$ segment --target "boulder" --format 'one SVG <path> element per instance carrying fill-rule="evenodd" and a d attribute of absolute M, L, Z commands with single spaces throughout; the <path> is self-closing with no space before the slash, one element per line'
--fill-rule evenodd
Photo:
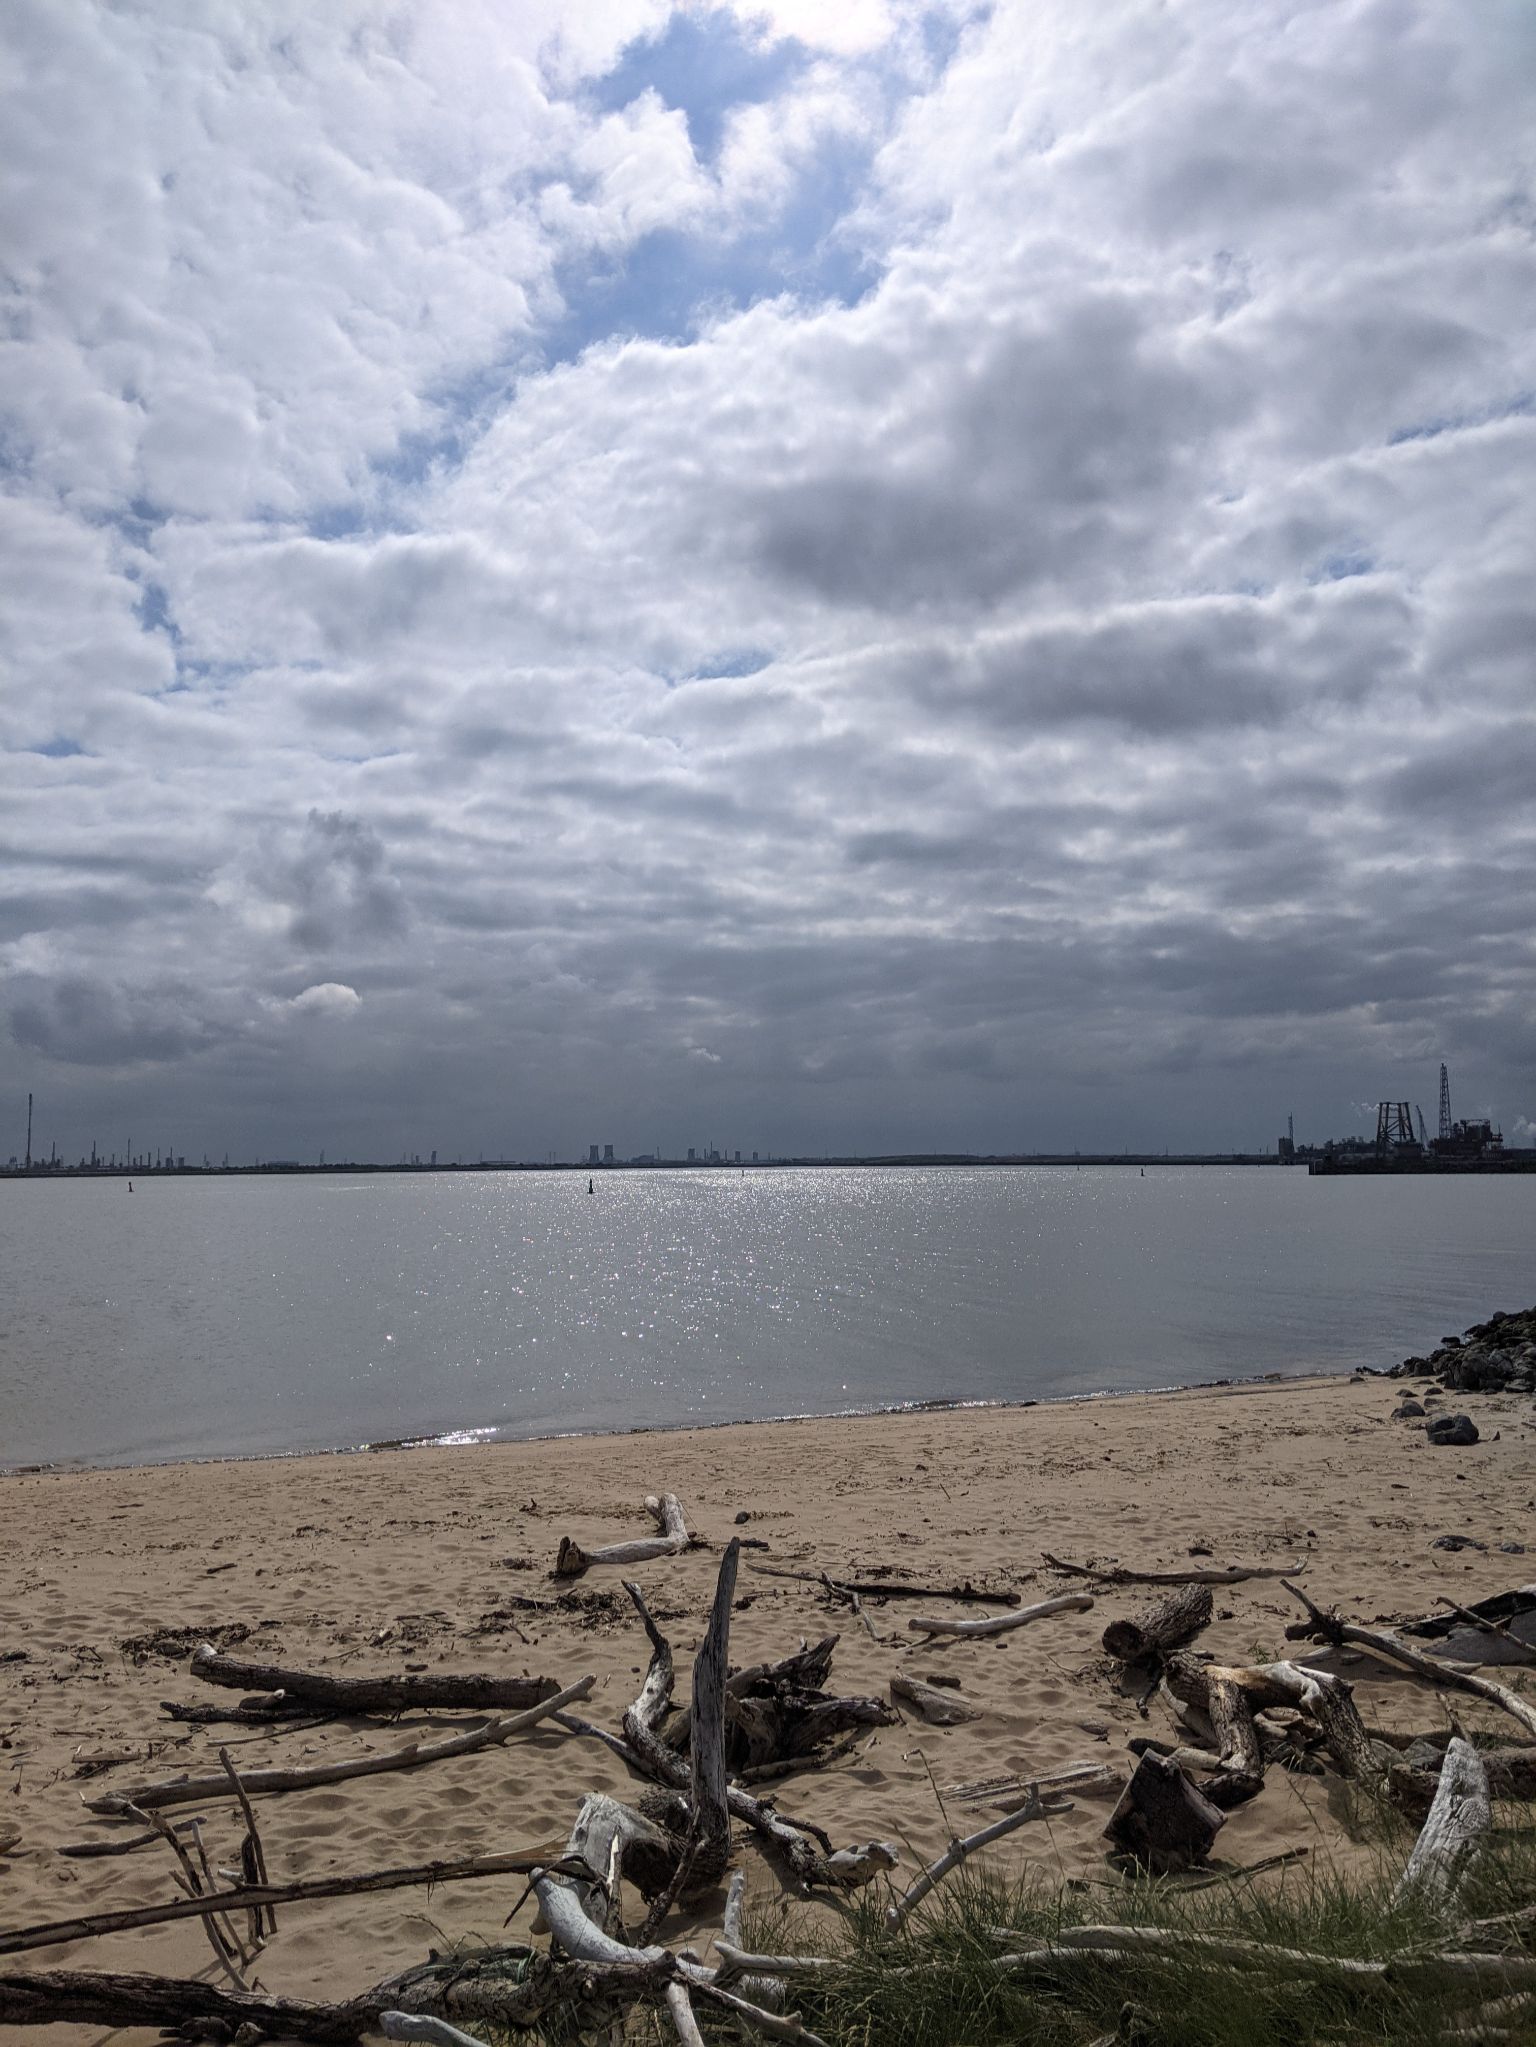
<path fill-rule="evenodd" d="M 1411 1398 L 1404 1398 L 1392 1412 L 1391 1419 L 1396 1420 L 1406 1420 L 1425 1417 L 1426 1409 L 1419 1401 Z"/>
<path fill-rule="evenodd" d="M 1464 1414 L 1435 1416 L 1426 1423 L 1427 1438 L 1431 1444 L 1443 1447 L 1461 1447 L 1476 1444 L 1479 1440 L 1479 1431 L 1470 1417 Z"/>

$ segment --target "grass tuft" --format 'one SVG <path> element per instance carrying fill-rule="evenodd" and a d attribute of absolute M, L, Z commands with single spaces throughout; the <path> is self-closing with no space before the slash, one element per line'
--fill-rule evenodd
<path fill-rule="evenodd" d="M 1029 1881 L 1009 1884 L 987 1870 L 962 1869 L 897 1933 L 886 1930 L 882 1898 L 855 1905 L 831 1931 L 825 1914 L 758 1915 L 749 1937 L 762 1950 L 831 1954 L 843 1964 L 836 1974 L 792 1983 L 789 2004 L 833 2047 L 1085 2047 L 1091 2042 L 1125 2041 L 1128 2047 L 1291 2047 L 1312 2041 L 1342 2047 L 1462 2041 L 1499 1988 L 1475 1989 L 1423 1968 L 1402 1976 L 1349 1976 L 1286 1969 L 1281 1950 L 1390 1963 L 1474 1950 L 1536 1960 L 1536 1842 L 1529 1833 L 1496 1839 L 1449 1915 L 1419 1898 L 1393 1895 L 1400 1858 L 1383 1856 L 1379 1870 L 1360 1879 L 1295 1868 L 1268 1886 L 1232 1884 L 1191 1891 L 1153 1880 L 1129 1881 L 1122 1889 L 1064 1890 Z M 996 1968 L 1000 1953 L 1050 1946 L 1064 1930 L 1089 1924 L 1171 1929 L 1256 1944 L 1257 1956 L 1191 1950 L 1122 1959 L 1050 1961 L 1016 1971 Z M 1515 2008 L 1498 2010 L 1490 2038 L 1536 2043 L 1535 1988 Z"/>

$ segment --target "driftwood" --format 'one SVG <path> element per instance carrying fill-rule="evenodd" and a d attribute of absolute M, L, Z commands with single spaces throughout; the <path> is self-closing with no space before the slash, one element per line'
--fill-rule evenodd
<path fill-rule="evenodd" d="M 1050 1816 L 1050 1812 L 1069 1809 L 1060 1805 L 1049 1809 L 1037 1793 L 1024 1808 L 967 1837 L 953 1839 L 946 1851 L 925 1869 L 885 1913 L 885 1926 L 893 1930 L 899 1927 L 915 1908 L 951 1872 L 976 1852 L 1024 1824 Z"/>
<path fill-rule="evenodd" d="M 257 1770 L 245 1773 L 242 1780 L 248 1794 L 263 1795 L 301 1790 L 391 1771 L 413 1768 L 481 1750 L 528 1730 L 590 1692 L 596 1680 L 590 1675 L 523 1712 L 491 1721 L 465 1733 L 430 1744 L 411 1743 L 399 1749 L 365 1755 L 330 1764 Z M 105 1794 L 87 1802 L 89 1811 L 110 1815 L 123 1815 L 214 1798 L 229 1791 L 228 1777 L 221 1772 L 197 1778 L 183 1777 L 139 1786 L 130 1791 Z"/>
<path fill-rule="evenodd" d="M 1130 1617 L 1111 1621 L 1101 1637 L 1105 1651 L 1119 1661 L 1132 1662 L 1163 1655 L 1192 1639 L 1211 1621 L 1214 1599 L 1208 1585 L 1200 1584 L 1179 1588 Z"/>
<path fill-rule="evenodd" d="M 1018 1606 L 1021 1595 L 1016 1592 L 998 1592 L 975 1588 L 968 1579 L 959 1588 L 921 1585 L 905 1581 L 839 1579 L 826 1572 L 753 1563 L 748 1566 L 754 1573 L 825 1585 L 838 1594 L 882 1598 L 924 1598 L 993 1605 L 1010 1608 Z"/>
<path fill-rule="evenodd" d="M 479 2038 L 430 2015 L 386 2011 L 379 2014 L 378 2029 L 388 2039 L 409 2042 L 426 2041 L 433 2047 L 487 2047 Z"/>
<path fill-rule="evenodd" d="M 731 1608 L 737 1576 L 740 1543 L 733 1539 L 726 1547 L 719 1573 L 709 1622 L 695 1659 L 693 1672 L 690 1813 L 691 1882 L 698 1887 L 711 1887 L 719 1881 L 729 1858 L 730 1826 L 727 1802 L 726 1726 L 725 1722 L 727 1659 Z"/>
<path fill-rule="evenodd" d="M 1216 1774 L 1203 1788 L 1206 1797 L 1226 1810 L 1255 1797 L 1263 1785 L 1264 1765 L 1253 1711 L 1240 1673 L 1216 1667 L 1203 1667 L 1177 1656 L 1165 1666 L 1165 1680 L 1170 1690 L 1190 1703 L 1197 1703 L 1208 1717 L 1217 1740 Z"/>
<path fill-rule="evenodd" d="M 890 1690 L 893 1698 L 911 1706 L 927 1721 L 940 1725 L 960 1724 L 981 1718 L 983 1709 L 957 1691 L 931 1685 L 907 1673 L 897 1671 L 890 1680 Z"/>
<path fill-rule="evenodd" d="M 1500 1707 L 1532 1735 L 1536 1737 L 1536 1707 L 1498 1683 L 1434 1660 L 1391 1633 L 1343 1621 L 1336 1613 L 1320 1608 L 1288 1579 L 1284 1585 L 1307 1611 L 1308 1621 L 1286 1629 L 1288 1639 L 1321 1638 L 1336 1645 L 1356 1645 L 1429 1681 L 1433 1686 L 1465 1692 Z"/>
<path fill-rule="evenodd" d="M 515 1711 L 529 1708 L 551 1697 L 560 1688 L 552 1678 L 500 1677 L 489 1675 L 400 1674 L 346 1678 L 250 1662 L 226 1655 L 206 1642 L 194 1652 L 190 1666 L 191 1675 L 210 1684 L 282 1697 L 243 1707 L 259 1719 L 282 1718 L 295 1709 L 321 1708 L 334 1715 L 394 1715 L 405 1711 L 447 1709 Z"/>
<path fill-rule="evenodd" d="M 1536 1744 L 1480 1752 L 1490 1798 L 1530 1801 L 1536 1800 Z M 1443 1764 L 1439 1758 L 1431 1766 L 1410 1757 L 1390 1762 L 1387 1774 L 1388 1789 L 1396 1802 L 1410 1813 L 1423 1814 L 1430 1809 L 1439 1785 Z"/>
<path fill-rule="evenodd" d="M 1051 1568 L 1064 1574 L 1113 1584 L 1227 1585 L 1257 1578 L 1272 1578 L 1298 1574 L 1304 1568 L 1301 1562 L 1276 1567 L 1242 1566 L 1191 1566 L 1159 1571 L 1140 1571 L 1118 1566 L 1092 1567 L 1072 1563 L 1042 1551 L 1042 1558 Z"/>
<path fill-rule="evenodd" d="M 690 1534 L 681 1505 L 674 1494 L 646 1495 L 645 1506 L 661 1532 L 653 1537 L 625 1541 L 586 1551 L 569 1536 L 562 1538 L 553 1574 L 557 1579 L 581 1576 L 591 1565 L 605 1564 L 629 1565 L 663 1556 L 680 1554 L 695 1546 L 698 1539 Z"/>
<path fill-rule="evenodd" d="M 1206 1962 L 1217 1968 L 1245 1968 L 1282 1977 L 1341 1978 L 1357 1983 L 1456 1988 L 1489 1996 L 1502 1992 L 1536 1989 L 1536 1956 L 1427 1949 L 1381 1961 L 1278 1947 L 1261 1940 L 1168 1927 L 1103 1924 L 1060 1928 L 1050 1943 L 1007 1956 L 1010 1968 L 1049 1967 L 1070 1959 L 1098 1965 L 1166 1958 L 1184 1965 Z M 999 1930 L 1004 1944 L 1030 1937 L 1018 1932 Z"/>
<path fill-rule="evenodd" d="M 1035 1794 L 1047 1796 L 1069 1792 L 1098 1792 L 1124 1789 L 1125 1772 L 1100 1762 L 1082 1762 L 1028 1775 L 1012 1773 L 945 1786 L 945 1795 L 974 1806 L 992 1802 L 996 1810 L 1015 1811 Z"/>
<path fill-rule="evenodd" d="M 1151 1873 L 1159 1875 L 1203 1864 L 1226 1815 L 1196 1788 L 1178 1764 L 1151 1753 L 1143 1754 L 1103 1833 L 1115 1847 Z"/>
<path fill-rule="evenodd" d="M 451 1957 L 412 1968 L 349 2000 L 337 2004 L 221 1989 L 202 1980 L 101 1972 L 53 1971 L 0 1977 L 0 2024 L 78 2023 L 95 2027 L 222 2028 L 230 2038 L 249 2024 L 264 2038 L 293 2038 L 324 2047 L 344 2047 L 376 2029 L 383 2011 L 394 2010 L 509 2029 L 530 2028 L 558 2009 L 576 2026 L 600 2022 L 644 1997 L 658 1998 L 679 1965 L 665 1950 L 654 1963 L 626 1949 L 623 1961 L 607 1966 L 560 1961 L 522 1945 Z"/>
<path fill-rule="evenodd" d="M 1471 1744 L 1458 1736 L 1449 1743 L 1434 1800 L 1398 1885 L 1399 1896 L 1415 1890 L 1442 1905 L 1449 1903 L 1488 1841 L 1492 1823 L 1488 1781 L 1481 1758 Z"/>
<path fill-rule="evenodd" d="M 762 1781 L 764 1774 L 788 1774 L 792 1767 L 821 1766 L 846 1750 L 846 1737 L 892 1722 L 896 1716 L 880 1699 L 864 1696 L 836 1696 L 823 1691 L 838 1636 L 831 1635 L 785 1659 L 746 1667 L 726 1678 L 724 1699 L 726 1759 L 732 1777 Z M 693 1708 L 690 1703 L 659 1731 L 662 1742 L 680 1754 L 691 1751 Z"/>
<path fill-rule="evenodd" d="M 238 1705 L 230 1706 L 161 1700 L 161 1709 L 168 1717 L 183 1724 L 202 1725 L 235 1725 L 261 1728 L 273 1734 L 311 1729 L 345 1716 L 334 1713 L 317 1713 L 314 1707 L 302 1701 L 288 1702 L 280 1692 L 268 1695 L 257 1695 Z"/>
<path fill-rule="evenodd" d="M 1298 1707 L 1315 1720 L 1342 1775 L 1365 1778 L 1377 1773 L 1376 1755 L 1353 1701 L 1352 1688 L 1341 1677 L 1283 1660 L 1264 1665 L 1227 1667 L 1200 1664 L 1192 1657 L 1177 1654 L 1168 1660 L 1163 1681 L 1175 1698 L 1208 1717 L 1223 1753 L 1237 1760 L 1239 1735 L 1216 1731 L 1211 1696 L 1213 1681 L 1221 1694 L 1221 1711 L 1229 1712 L 1232 1686 L 1242 1693 L 1250 1710 L 1280 1707 Z"/>
<path fill-rule="evenodd" d="M 142 1927 L 230 1912 L 417 1886 L 430 1886 L 507 1874 L 530 1874 L 534 1869 L 550 1867 L 546 1857 L 509 1854 L 448 1860 L 274 1884 L 235 1887 L 194 1897 L 182 1896 L 162 1903 L 87 1915 L 0 1932 L 0 1956 Z"/>
<path fill-rule="evenodd" d="M 1094 1604 L 1093 1595 L 1067 1593 L 1010 1613 L 978 1620 L 951 1620 L 946 1618 L 914 1617 L 908 1621 L 908 1629 L 929 1634 L 943 1634 L 969 1638 L 997 1636 L 1059 1612 L 1089 1610 Z"/>
<path fill-rule="evenodd" d="M 672 1792 L 686 1791 L 692 1778 L 689 1763 L 654 1732 L 673 1686 L 671 1648 L 654 1624 L 638 1585 L 625 1584 L 652 1644 L 652 1660 L 638 1700 L 624 1715 L 624 1733 L 619 1737 L 581 1717 L 561 1711 L 556 1722 L 573 1733 L 600 1741 L 635 1773 Z M 733 1783 L 726 1794 L 727 1810 L 761 1837 L 803 1885 L 841 1890 L 869 1880 L 877 1871 L 862 1850 L 835 1855 L 827 1833 L 810 1821 L 792 1819 Z"/>
<path fill-rule="evenodd" d="M 774 2011 L 782 2010 L 787 1988 L 782 1977 L 765 1974 L 742 1974 L 725 1958 L 725 1945 L 740 1950 L 743 1930 L 742 1923 L 746 1881 L 745 1873 L 738 1868 L 731 1875 L 723 1917 L 723 1934 L 715 1943 L 723 1958 L 717 1973 L 717 1987 L 727 1987 L 740 1977 L 740 1992 L 758 2005 Z"/>
<path fill-rule="evenodd" d="M 747 1666 L 728 1675 L 726 1687 L 728 1700 L 786 1689 L 806 1693 L 820 1692 L 829 1677 L 832 1655 L 840 1636 L 831 1633 L 810 1646 L 803 1643 L 797 1652 L 780 1660 Z M 661 1737 L 676 1751 L 687 1753 L 691 1737 L 692 1708 L 690 1703 L 673 1715 Z"/>

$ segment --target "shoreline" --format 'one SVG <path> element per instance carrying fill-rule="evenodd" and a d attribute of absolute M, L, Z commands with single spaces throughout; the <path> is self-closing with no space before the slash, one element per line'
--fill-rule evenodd
<path fill-rule="evenodd" d="M 154 1471 L 227 1465 L 283 1464 L 297 1460 L 457 1449 L 474 1450 L 588 1441 L 601 1442 L 692 1433 L 973 1412 L 1010 1412 L 1145 1399 L 1166 1399 L 1188 1394 L 1253 1391 L 1275 1386 L 1347 1380 L 1374 1369 L 1355 1365 L 1331 1371 L 1311 1368 L 1295 1372 L 1277 1371 L 1147 1387 L 1106 1387 L 1087 1392 L 1010 1398 L 933 1399 L 878 1405 L 720 1419 L 635 1424 L 621 1429 L 580 1428 L 521 1435 L 467 1425 L 437 1433 L 270 1451 L 217 1451 L 183 1456 L 0 1464 L 0 1481 L 29 1476 L 84 1476 L 94 1472 Z"/>
<path fill-rule="evenodd" d="M 163 1851 L 64 1861 L 62 1844 L 120 1837 L 81 1801 L 165 1776 L 210 1774 L 225 1742 L 242 1768 L 323 1766 L 467 1727 L 474 1714 L 233 1729 L 168 1720 L 161 1701 L 232 1704 L 191 1678 L 188 1659 L 203 1639 L 251 1661 L 351 1677 L 427 1671 L 592 1680 L 591 1721 L 614 1730 L 642 1680 L 648 1645 L 620 1581 L 633 1574 L 684 1668 L 707 1623 L 721 1551 L 733 1534 L 766 1546 L 744 1554 L 731 1626 L 732 1663 L 767 1662 L 835 1633 L 832 1690 L 882 1700 L 905 1675 L 949 1680 L 980 1717 L 951 1727 L 928 1724 L 909 1708 L 829 1770 L 798 1770 L 778 1788 L 784 1809 L 824 1827 L 839 1847 L 870 1839 L 898 1842 L 904 1876 L 995 1815 L 949 1794 L 952 1785 L 1101 1764 L 1123 1779 L 1133 1738 L 1179 1738 L 1172 1717 L 1104 1657 L 1104 1623 L 1144 1604 L 1141 1587 L 1093 1585 L 1094 1610 L 1054 1610 L 1020 1632 L 936 1642 L 911 1629 L 913 1602 L 865 1595 L 862 1618 L 833 1602 L 820 1577 L 930 1588 L 918 1611 L 971 1617 L 936 1588 L 970 1584 L 1029 1603 L 1083 1587 L 1045 1557 L 1166 1571 L 1195 1557 L 1267 1573 L 1220 1587 L 1202 1647 L 1232 1664 L 1281 1655 L 1296 1608 L 1278 1579 L 1300 1569 L 1310 1596 L 1371 1621 L 1467 1602 L 1527 1581 L 1534 1409 L 1528 1393 L 1455 1394 L 1482 1432 L 1471 1448 L 1440 1448 L 1394 1414 L 1402 1382 L 1353 1372 L 1003 1406 L 963 1406 L 495 1443 L 493 1457 L 432 1445 L 404 1462 L 361 1452 L 22 1473 L 0 1488 L 0 1723 L 7 1773 L 0 1867 L 14 1924 L 163 1901 L 171 1881 Z M 602 1744 L 552 1727 L 475 1754 L 260 1799 L 267 1862 L 282 1881 L 485 1854 L 559 1855 L 588 1791 L 634 1800 L 635 1782 Z M 264 1981 L 292 1996 L 358 1990 L 446 1942 L 530 1924 L 519 1880 L 336 1898 L 289 1911 L 261 1964 Z M 1305 1846 L 1298 1879 L 1359 1870 L 1366 1855 L 1318 1777 L 1272 1769 L 1260 1796 L 1230 1812 L 1218 1846 L 1228 1868 Z M 1054 1883 L 1102 1881 L 1113 1790 L 1089 1791 L 991 1851 L 1001 1873 Z M 209 1964 L 201 1930 L 183 1922 L 42 1949 L 28 1965 L 197 1973 Z M 1407 1732 L 1488 1716 L 1346 1651 L 1326 1653 L 1372 1725 Z M 561 1581 L 551 1575 L 565 1537 L 590 1551 L 652 1532 L 644 1495 L 674 1491 L 700 1547 Z M 746 1841 L 737 1847 L 752 1909 L 771 1916 L 786 1899 L 778 1869 Z M 200 1801 L 212 1857 L 228 1860 L 242 1827 L 232 1796 Z M 670 1945 L 718 1929 L 721 1899 L 707 1896 L 666 1922 Z M 86 2047 L 100 2032 L 68 2025 L 50 2035 L 63 2047 Z"/>

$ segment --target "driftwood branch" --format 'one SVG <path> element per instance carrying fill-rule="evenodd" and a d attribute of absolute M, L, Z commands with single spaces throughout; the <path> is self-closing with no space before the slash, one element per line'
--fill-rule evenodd
<path fill-rule="evenodd" d="M 1113 1584 L 1228 1585 L 1258 1578 L 1281 1578 L 1299 1573 L 1304 1567 L 1301 1562 L 1275 1567 L 1243 1566 L 1192 1566 L 1156 1571 L 1142 1571 L 1116 1566 L 1084 1566 L 1061 1559 L 1048 1552 L 1041 1552 L 1043 1559 L 1051 1568 L 1064 1574 Z"/>
<path fill-rule="evenodd" d="M 507 1854 L 451 1860 L 297 1880 L 289 1883 L 244 1886 L 173 1899 L 160 1904 L 125 1908 L 0 1932 L 0 1956 L 148 1926 L 216 1914 L 418 1886 L 430 1886 L 508 1874 L 530 1875 L 536 1869 L 552 1868 L 564 1874 L 567 1864 L 550 1864 L 547 1857 Z M 585 1864 L 572 1864 L 570 1868 L 584 1874 Z"/>
<path fill-rule="evenodd" d="M 245 1772 L 242 1782 L 250 1795 L 267 1795 L 311 1788 L 376 1774 L 419 1767 L 496 1745 L 539 1724 L 567 1705 L 586 1696 L 597 1680 L 590 1675 L 519 1714 L 498 1718 L 466 1733 L 428 1744 L 412 1743 L 399 1749 L 352 1758 L 336 1763 Z M 120 1816 L 132 1808 L 146 1811 L 212 1798 L 228 1792 L 228 1779 L 222 1772 L 197 1778 L 184 1777 L 137 1787 L 129 1792 L 109 1793 L 87 1802 L 89 1811 Z"/>
<path fill-rule="evenodd" d="M 625 1541 L 586 1551 L 569 1536 L 562 1538 L 553 1574 L 557 1578 L 579 1577 L 592 1565 L 615 1564 L 628 1565 L 668 1555 L 680 1554 L 694 1546 L 697 1540 L 689 1531 L 681 1504 L 674 1494 L 646 1495 L 645 1505 L 661 1532 L 652 1537 Z"/>
<path fill-rule="evenodd" d="M 1500 1707 L 1531 1734 L 1536 1737 L 1536 1708 L 1511 1690 L 1493 1681 L 1432 1659 L 1393 1634 L 1342 1620 L 1336 1613 L 1318 1607 L 1300 1588 L 1286 1579 L 1285 1587 L 1307 1611 L 1308 1623 L 1286 1630 L 1289 1636 L 1320 1637 L 1336 1645 L 1351 1645 L 1363 1648 L 1383 1659 L 1422 1677 L 1436 1687 L 1464 1692 Z"/>
<path fill-rule="evenodd" d="M 1399 1896 L 1414 1890 L 1442 1904 L 1450 1901 L 1488 1841 L 1492 1820 L 1487 1776 L 1479 1753 L 1465 1740 L 1455 1736 L 1448 1745 L 1434 1800 L 1398 1885 Z"/>
<path fill-rule="evenodd" d="M 319 1708 L 336 1715 L 393 1715 L 407 1711 L 443 1709 L 514 1711 L 529 1708 L 552 1696 L 560 1688 L 552 1678 L 500 1677 L 484 1674 L 397 1674 L 374 1677 L 343 1677 L 251 1662 L 226 1655 L 206 1642 L 195 1651 L 190 1664 L 191 1675 L 208 1683 L 254 1693 L 281 1694 L 281 1700 L 242 1709 L 259 1720 L 285 1717 L 293 1711 Z"/>
<path fill-rule="evenodd" d="M 891 1930 L 898 1928 L 921 1901 L 931 1893 L 944 1878 L 973 1854 L 1023 1825 L 1049 1816 L 1046 1804 L 1037 1795 L 1018 1811 L 967 1837 L 954 1839 L 947 1850 L 926 1868 L 886 1911 L 885 1924 Z"/>
<path fill-rule="evenodd" d="M 923 1719 L 938 1725 L 960 1724 L 981 1718 L 983 1709 L 956 1690 L 931 1685 L 908 1673 L 898 1671 L 891 1676 L 890 1685 L 891 1697 L 914 1708 Z"/>
<path fill-rule="evenodd" d="M 838 1594 L 880 1598 L 923 1598 L 992 1605 L 1010 1608 L 1019 1605 L 1021 1595 L 1016 1592 L 1001 1592 L 975 1588 L 968 1579 L 961 1586 L 931 1586 L 893 1580 L 840 1579 L 827 1572 L 750 1562 L 749 1569 L 758 1574 L 825 1585 Z"/>
<path fill-rule="evenodd" d="M 1035 1621 L 1062 1612 L 1088 1610 L 1094 1605 L 1094 1597 L 1088 1594 L 1064 1594 L 1006 1614 L 977 1620 L 955 1620 L 931 1617 L 914 1617 L 908 1620 L 908 1629 L 927 1634 L 940 1634 L 968 1638 L 990 1637 L 1006 1633 Z"/>

